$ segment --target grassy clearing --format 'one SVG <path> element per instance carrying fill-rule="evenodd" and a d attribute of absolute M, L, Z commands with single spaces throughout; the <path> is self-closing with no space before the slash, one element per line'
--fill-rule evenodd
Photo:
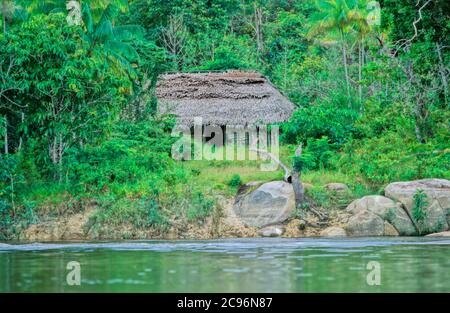
<path fill-rule="evenodd" d="M 239 175 L 241 185 L 252 181 L 270 181 L 283 179 L 284 172 L 280 167 L 275 171 L 264 171 L 260 169 L 263 162 L 268 162 L 260 157 L 256 160 L 249 160 L 247 156 L 246 160 L 197 160 L 183 161 L 182 165 L 187 172 L 192 174 L 191 184 L 195 185 L 200 189 L 206 191 L 231 196 L 235 194 L 238 187 L 233 183 Z M 347 175 L 338 171 L 322 170 L 308 171 L 302 174 L 302 182 L 314 185 L 310 192 L 320 198 L 324 198 L 326 193 L 323 187 L 326 183 L 338 182 L 347 184 L 351 191 L 352 198 L 360 197 L 374 192 L 358 177 Z M 282 162 L 291 168 L 293 154 L 296 147 L 292 145 L 281 145 L 279 151 L 279 156 Z M 238 151 L 243 152 L 248 156 L 248 149 L 244 147 L 238 147 L 235 151 L 235 159 Z M 218 154 L 224 155 L 224 148 L 216 150 Z"/>

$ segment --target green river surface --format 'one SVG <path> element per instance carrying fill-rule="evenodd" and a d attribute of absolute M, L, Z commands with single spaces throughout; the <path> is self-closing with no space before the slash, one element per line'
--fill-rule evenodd
<path fill-rule="evenodd" d="M 292 239 L 270 238 L 231 239 L 200 241 L 132 241 L 108 242 L 0 243 L 0 292 L 450 292 L 450 239 L 439 238 L 389 238 L 315 239 L 310 238 Z M 70 261 L 80 262 L 80 285 L 70 286 L 65 278 L 72 270 L 65 268 Z M 367 268 L 370 261 L 378 262 L 380 269 L 380 285 L 368 285 L 367 276 L 373 275 L 373 268 Z"/>

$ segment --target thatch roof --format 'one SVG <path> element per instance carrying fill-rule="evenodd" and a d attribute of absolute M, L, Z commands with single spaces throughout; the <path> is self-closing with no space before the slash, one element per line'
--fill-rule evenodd
<path fill-rule="evenodd" d="M 273 86 L 268 79 L 258 73 L 252 72 L 229 71 L 221 73 L 185 73 L 165 74 L 160 76 L 156 89 L 156 95 L 158 99 L 158 111 L 163 114 L 170 113 L 177 116 L 177 124 L 183 128 L 193 126 L 194 117 L 201 117 L 204 125 L 229 125 L 246 127 L 251 125 L 272 124 L 288 120 L 294 109 L 294 105 Z"/>

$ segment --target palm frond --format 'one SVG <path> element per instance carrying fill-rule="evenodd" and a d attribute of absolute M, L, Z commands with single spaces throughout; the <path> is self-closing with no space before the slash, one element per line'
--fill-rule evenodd
<path fill-rule="evenodd" d="M 107 20 L 104 21 L 99 23 L 99 24 L 96 28 L 93 36 L 96 41 L 101 42 L 105 42 L 114 38 L 113 31 L 113 27 L 111 21 Z"/>
<path fill-rule="evenodd" d="M 91 8 L 90 7 L 87 3 L 83 3 L 82 10 L 82 19 L 88 33 L 93 33 L 94 31 L 94 26 Z"/>
<path fill-rule="evenodd" d="M 138 25 L 126 25 L 122 26 L 117 26 L 113 28 L 114 37 L 119 40 L 129 41 L 128 40 L 143 38 L 144 34 L 144 28 Z"/>
<path fill-rule="evenodd" d="M 111 40 L 106 43 L 105 46 L 109 51 L 113 51 L 124 57 L 127 60 L 131 62 L 139 60 L 139 56 L 137 52 L 131 45 L 115 40 Z"/>
<path fill-rule="evenodd" d="M 113 21 L 117 16 L 119 12 L 119 11 L 118 7 L 112 4 L 109 4 L 103 11 L 100 20 L 99 24 L 100 23 L 107 21 Z"/>

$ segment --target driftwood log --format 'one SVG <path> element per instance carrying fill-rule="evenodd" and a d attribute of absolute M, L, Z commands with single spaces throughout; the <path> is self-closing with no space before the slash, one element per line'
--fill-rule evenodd
<path fill-rule="evenodd" d="M 276 157 L 270 153 L 265 150 L 259 149 L 249 149 L 251 151 L 263 154 L 269 157 L 281 167 L 285 171 L 284 177 L 284 181 L 292 184 L 294 192 L 295 200 L 295 204 L 297 208 L 303 205 L 306 201 L 304 187 L 301 181 L 301 173 L 297 171 L 294 166 L 292 173 L 287 166 Z M 319 211 L 309 206 L 308 209 L 322 221 L 328 218 L 326 214 Z M 300 157 L 302 153 L 302 144 L 295 150 L 295 156 Z"/>
<path fill-rule="evenodd" d="M 263 154 L 269 157 L 281 167 L 282 167 L 285 173 L 284 176 L 283 180 L 286 182 L 291 183 L 291 176 L 289 168 L 284 164 L 276 157 L 272 154 L 266 151 L 267 150 L 258 149 L 254 148 L 256 149 L 250 149 L 250 151 L 251 151 Z"/>
<path fill-rule="evenodd" d="M 300 179 L 300 173 L 295 170 L 295 167 L 291 175 L 291 172 L 287 166 L 276 157 L 270 153 L 265 150 L 259 149 L 250 149 L 250 151 L 257 152 L 266 155 L 279 165 L 285 172 L 284 177 L 284 181 L 292 184 L 294 192 L 295 198 L 295 202 L 297 207 L 305 202 L 305 198 L 304 189 Z M 302 145 L 300 145 L 295 152 L 295 156 L 297 157 L 301 156 L 302 150 Z"/>

